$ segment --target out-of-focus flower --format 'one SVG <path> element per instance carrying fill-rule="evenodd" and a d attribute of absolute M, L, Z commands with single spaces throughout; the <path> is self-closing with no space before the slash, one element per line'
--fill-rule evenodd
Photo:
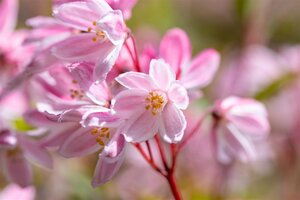
<path fill-rule="evenodd" d="M 0 200 L 34 200 L 35 196 L 35 188 L 33 187 L 21 188 L 17 185 L 13 184 L 9 184 L 11 185 L 6 186 L 2 192 L 0 194 Z"/>
<path fill-rule="evenodd" d="M 53 53 L 59 58 L 71 62 L 90 62 L 97 63 L 94 72 L 94 79 L 100 81 L 100 82 L 104 80 L 108 72 L 116 61 L 122 46 L 127 36 L 127 28 L 124 22 L 122 12 L 119 10 L 114 10 L 103 0 L 89 0 L 85 1 L 80 1 L 65 3 L 58 7 L 54 11 L 54 16 L 60 21 L 73 28 L 77 29 L 80 32 L 71 36 L 53 47 Z"/>
<path fill-rule="evenodd" d="M 186 120 L 181 110 L 187 108 L 189 101 L 186 89 L 181 84 L 176 81 L 174 72 L 171 69 L 169 65 L 162 60 L 152 60 L 150 66 L 149 75 L 136 72 L 128 72 L 123 74 L 116 78 L 117 81 L 128 89 L 118 94 L 114 99 L 112 104 L 112 108 L 119 117 L 126 120 L 124 124 L 123 131 L 128 142 L 139 142 L 147 140 L 153 137 L 158 131 L 165 140 L 170 143 L 174 143 L 178 142 L 182 139 L 186 125 Z"/>
<path fill-rule="evenodd" d="M 231 161 L 233 157 L 235 157 L 243 161 L 247 161 L 255 158 L 256 154 L 255 148 L 253 142 L 257 139 L 265 137 L 269 131 L 269 124 L 267 118 L 267 112 L 263 104 L 254 100 L 235 97 L 232 96 L 217 102 L 216 103 L 214 109 L 213 115 L 216 121 L 219 123 L 215 134 L 217 134 L 212 137 L 216 137 L 216 143 L 217 153 L 218 159 L 222 162 L 227 163 Z"/>
<path fill-rule="evenodd" d="M 218 52 L 213 49 L 209 49 L 205 50 L 197 55 L 192 61 L 191 58 L 191 45 L 188 37 L 184 31 L 180 29 L 176 28 L 171 30 L 165 35 L 160 44 L 159 56 L 165 60 L 171 67 L 176 74 L 176 78 L 180 81 L 183 86 L 188 89 L 199 89 L 204 87 L 208 85 L 211 81 L 219 66 L 220 62 L 220 56 Z"/>
<path fill-rule="evenodd" d="M 12 120 L 17 120 L 17 113 L 19 113 L 18 117 L 22 117 L 23 112 L 28 108 L 27 100 L 24 94 L 19 96 L 18 102 L 14 101 L 16 97 L 12 92 L 12 96 L 8 96 L 2 101 L 0 103 L 1 116 L 0 121 L 0 146 L 1 156 L 3 161 L 2 165 L 5 174 L 9 180 L 23 187 L 30 185 L 32 181 L 32 170 L 30 165 L 28 161 L 31 161 L 47 168 L 52 168 L 52 160 L 50 155 L 43 146 L 42 147 L 38 140 L 30 137 L 30 130 L 26 131 L 19 130 L 14 126 L 12 125 L 14 121 Z M 25 104 L 27 106 L 25 109 Z"/>
<path fill-rule="evenodd" d="M 0 7 L 0 63 L 1 67 L 0 70 L 0 84 L 6 83 L 10 78 L 15 76 L 23 70 L 26 65 L 31 61 L 33 52 L 33 47 L 30 45 L 22 45 L 25 39 L 29 32 L 25 30 L 14 31 L 17 22 L 18 6 L 18 0 L 2 0 Z"/>

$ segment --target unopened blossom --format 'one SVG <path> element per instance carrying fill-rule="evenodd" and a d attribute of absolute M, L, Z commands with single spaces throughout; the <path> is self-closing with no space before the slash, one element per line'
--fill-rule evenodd
<path fill-rule="evenodd" d="M 192 60 L 191 55 L 191 45 L 188 37 L 186 33 L 181 29 L 175 28 L 168 31 L 162 40 L 160 44 L 159 57 L 163 58 L 171 67 L 175 73 L 177 78 L 183 86 L 189 90 L 189 94 L 191 97 L 198 94 L 195 93 L 195 89 L 200 89 L 208 85 L 212 80 L 219 66 L 220 62 L 220 54 L 216 50 L 212 49 L 207 49 L 197 54 Z"/>
<path fill-rule="evenodd" d="M 126 72 L 115 79 L 127 89 L 119 93 L 114 99 L 112 104 L 112 108 L 115 112 L 117 116 L 125 120 L 123 131 L 127 141 L 132 142 L 139 142 L 147 140 L 153 137 L 158 131 L 166 142 L 173 143 L 179 142 L 182 139 L 186 125 L 186 121 L 184 116 L 182 110 L 187 108 L 189 101 L 186 90 L 180 83 L 176 81 L 175 75 L 168 64 L 161 60 L 151 60 L 149 74 L 134 72 Z"/>
<path fill-rule="evenodd" d="M 222 162 L 226 163 L 231 161 L 231 159 L 235 157 L 243 161 L 247 161 L 256 158 L 256 152 L 254 144 L 255 140 L 265 138 L 269 132 L 269 123 L 267 117 L 267 112 L 265 106 L 261 103 L 257 101 L 252 99 L 242 98 L 232 96 L 225 99 L 216 102 L 213 113 L 214 119 L 217 120 L 216 133 L 213 137 L 216 137 L 215 148 L 217 148 L 218 159 Z"/>
<path fill-rule="evenodd" d="M 94 79 L 100 81 L 104 80 L 108 72 L 115 62 L 119 54 L 121 48 L 127 36 L 127 28 L 124 22 L 123 16 L 121 10 L 114 10 L 103 0 L 87 0 L 83 1 L 78 1 L 62 4 L 54 10 L 54 17 L 65 24 L 65 25 L 76 29 L 78 33 L 71 36 L 54 47 L 53 50 L 54 55 L 63 60 L 71 62 L 90 62 L 95 63 L 94 75 Z"/>

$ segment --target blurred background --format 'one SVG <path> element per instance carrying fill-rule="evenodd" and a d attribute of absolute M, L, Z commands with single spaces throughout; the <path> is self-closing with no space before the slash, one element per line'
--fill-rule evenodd
<path fill-rule="evenodd" d="M 224 175 L 224 190 L 226 194 L 226 199 L 239 200 L 300 200 L 300 167 L 299 163 L 300 153 L 300 86 L 299 82 L 300 58 L 300 27 L 300 0 L 139 0 L 133 11 L 132 17 L 127 24 L 132 30 L 141 46 L 149 41 L 157 45 L 167 30 L 174 27 L 179 27 L 185 30 L 190 37 L 194 55 L 205 48 L 216 48 L 222 54 L 222 63 L 218 74 L 213 83 L 204 91 L 205 97 L 199 102 L 195 102 L 192 110 L 186 112 L 192 121 L 206 107 L 212 104 L 213 100 L 232 95 L 255 98 L 265 103 L 268 109 L 272 130 L 266 141 L 256 144 L 259 154 L 259 159 L 250 163 L 235 162 Z M 96 161 L 97 155 L 83 158 L 66 160 L 54 155 L 55 161 L 55 167 L 53 171 L 46 171 L 35 167 L 35 184 L 37 193 L 36 200 L 68 200 L 95 199 L 116 200 L 120 199 L 131 200 L 150 200 L 171 199 L 170 193 L 167 183 L 146 164 L 134 149 L 128 148 L 126 161 L 117 176 L 110 183 L 95 189 L 91 187 L 90 182 Z M 212 155 L 207 136 L 204 127 L 179 156 L 177 179 L 185 199 L 206 200 L 212 199 L 216 177 L 221 176 Z M 51 15 L 51 0 L 20 0 L 19 28 L 26 28 L 25 19 L 39 15 Z M 0 188 L 4 187 L 7 183 L 0 174 Z"/>

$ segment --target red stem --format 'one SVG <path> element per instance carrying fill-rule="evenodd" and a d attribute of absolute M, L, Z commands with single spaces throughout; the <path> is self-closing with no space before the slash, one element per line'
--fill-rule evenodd
<path fill-rule="evenodd" d="M 151 160 L 153 161 L 153 157 L 152 152 L 149 141 L 147 139 L 146 143 L 149 155 Z"/>
<path fill-rule="evenodd" d="M 130 38 L 131 38 L 134 49 L 135 59 L 136 57 L 135 61 L 135 65 L 137 72 L 141 72 L 140 61 L 139 63 L 139 58 L 137 50 L 137 47 L 135 39 L 132 34 L 130 34 Z"/>
<path fill-rule="evenodd" d="M 173 173 L 170 173 L 166 176 L 168 177 L 166 177 L 172 191 L 173 197 L 174 195 L 175 200 L 182 200 L 182 198 L 175 180 L 174 175 Z"/>
<path fill-rule="evenodd" d="M 159 136 L 156 134 L 155 139 L 156 142 L 158 147 L 161 158 L 162 161 L 166 171 L 168 172 L 170 169 L 168 166 L 164 151 L 163 146 L 161 144 Z"/>
<path fill-rule="evenodd" d="M 166 176 L 166 173 L 165 173 L 158 167 L 154 161 L 155 160 L 151 160 L 144 151 L 140 144 L 134 144 L 134 145 L 139 152 L 140 152 L 143 157 L 149 164 L 153 169 L 159 173 L 164 176 Z"/>

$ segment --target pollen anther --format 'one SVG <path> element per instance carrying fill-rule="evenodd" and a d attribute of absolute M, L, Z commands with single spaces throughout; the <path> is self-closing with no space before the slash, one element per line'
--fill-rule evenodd
<path fill-rule="evenodd" d="M 157 113 L 161 111 L 165 103 L 165 99 L 163 94 L 158 92 L 152 92 L 154 91 L 148 93 L 150 94 L 145 98 L 146 104 L 145 109 L 147 110 L 151 110 L 151 112 L 153 116 L 157 115 Z"/>

